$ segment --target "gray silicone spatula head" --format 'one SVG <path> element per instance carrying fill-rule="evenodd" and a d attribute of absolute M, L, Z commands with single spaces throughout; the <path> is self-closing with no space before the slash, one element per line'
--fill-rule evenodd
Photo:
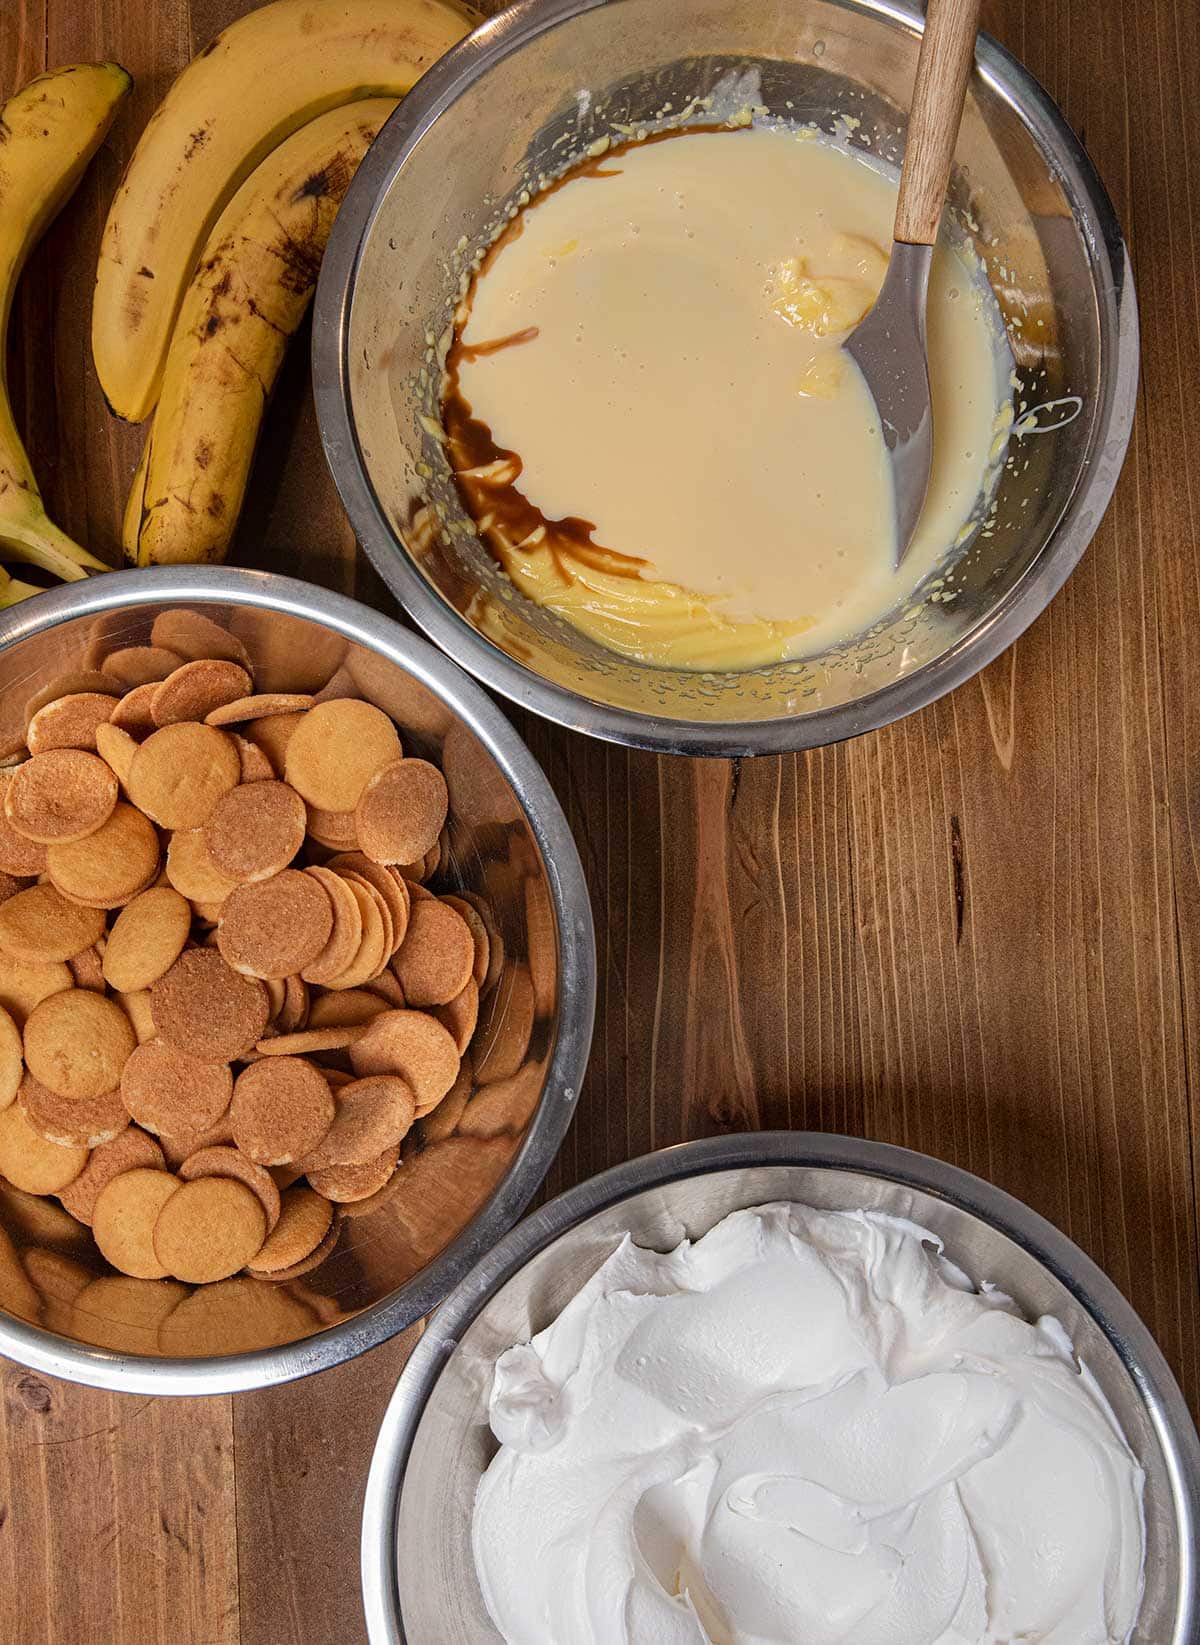
<path fill-rule="evenodd" d="M 926 347 L 926 302 L 933 247 L 936 242 L 974 51 L 981 0 L 928 0 L 908 127 L 890 262 L 879 297 L 844 344 L 857 364 L 876 405 L 890 461 L 895 501 L 895 562 L 898 567 L 907 552 L 922 511 L 931 473 L 933 426 Z"/>

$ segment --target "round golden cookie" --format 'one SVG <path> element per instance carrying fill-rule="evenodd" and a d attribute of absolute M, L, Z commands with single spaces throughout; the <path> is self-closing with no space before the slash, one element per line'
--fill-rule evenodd
<path fill-rule="evenodd" d="M 122 1100 L 130 1116 L 152 1135 L 170 1137 L 192 1135 L 214 1126 L 226 1112 L 232 1096 L 233 1076 L 228 1063 L 198 1061 L 156 1038 L 139 1045 L 126 1061 L 120 1084 Z"/>
<path fill-rule="evenodd" d="M 141 743 L 157 728 L 152 715 L 151 706 L 160 682 L 152 681 L 134 687 L 126 693 L 114 710 L 108 723 L 111 727 L 124 731 L 136 745 Z M 98 730 L 97 737 L 97 751 L 102 752 L 100 745 L 100 735 Z"/>
<path fill-rule="evenodd" d="M 292 713 L 271 715 L 243 724 L 243 734 L 263 752 L 271 765 L 274 775 L 282 779 L 285 771 L 286 750 L 291 738 L 304 716 L 303 712 L 297 711 Z"/>
<path fill-rule="evenodd" d="M 486 898 L 476 893 L 463 891 L 460 898 L 476 911 L 484 927 L 488 941 L 488 956 L 486 972 L 479 984 L 481 1000 L 495 987 L 504 968 L 505 958 L 505 948 L 503 938 L 490 905 Z"/>
<path fill-rule="evenodd" d="M 361 1026 L 388 1008 L 387 1001 L 363 988 L 325 993 L 312 1001 L 308 1016 L 308 1027 L 314 1030 Z"/>
<path fill-rule="evenodd" d="M 248 1265 L 245 1273 L 255 1279 L 281 1285 L 304 1275 L 319 1267 L 333 1252 L 340 1238 L 342 1214 L 339 1208 L 333 1206 L 334 1218 L 324 1239 L 306 1257 L 287 1267 L 267 1272 Z M 332 1323 L 341 1316 L 336 1303 L 327 1298 L 318 1298 L 316 1293 L 309 1293 L 305 1299 L 315 1310 L 318 1302 L 328 1306 L 334 1311 L 328 1322 Z"/>
<path fill-rule="evenodd" d="M 44 872 L 47 865 L 47 851 L 45 845 L 30 840 L 19 833 L 8 819 L 4 807 L 0 805 L 0 871 L 21 878 L 31 878 Z M 0 790 L 6 798 L 14 773 L 6 772 L 0 774 Z"/>
<path fill-rule="evenodd" d="M 94 1148 L 80 1174 L 70 1183 L 58 1192 L 61 1203 L 70 1214 L 90 1227 L 97 1197 L 109 1181 L 125 1172 L 137 1168 L 162 1169 L 164 1165 L 164 1152 L 155 1140 L 136 1126 L 128 1126 L 113 1139 Z"/>
<path fill-rule="evenodd" d="M 65 1146 L 79 1146 L 92 1149 L 114 1140 L 128 1127 L 131 1120 L 118 1089 L 91 1098 L 81 1099 L 64 1097 L 49 1090 L 31 1075 L 27 1074 L 21 1083 L 17 1099 L 33 1129 L 47 1141 Z"/>
<path fill-rule="evenodd" d="M 394 958 L 392 968 L 410 1005 L 420 1007 L 445 1005 L 462 993 L 471 980 L 475 957 L 474 941 L 467 923 L 454 909 L 438 899 L 418 901 L 412 908 L 405 938 Z"/>
<path fill-rule="evenodd" d="M 230 1115 L 234 1140 L 243 1153 L 260 1165 L 285 1165 L 305 1158 L 316 1149 L 332 1125 L 335 1111 L 331 1089 L 320 1071 L 298 1056 L 267 1057 L 243 1070 L 235 1083 Z"/>
<path fill-rule="evenodd" d="M 102 961 L 103 977 L 109 985 L 122 993 L 147 989 L 163 975 L 181 954 L 190 931 L 192 912 L 188 901 L 172 887 L 159 885 L 142 892 L 123 908 L 109 933 Z M 0 924 L 4 912 L 0 907 Z"/>
<path fill-rule="evenodd" d="M 109 722 L 97 727 L 97 754 L 110 769 L 122 789 L 126 787 L 133 759 L 137 752 L 138 744 L 127 730 Z"/>
<path fill-rule="evenodd" d="M 338 1204 L 361 1201 L 379 1192 L 390 1180 L 397 1166 L 398 1152 L 397 1147 L 389 1147 L 373 1160 L 361 1165 L 341 1165 L 308 1171 L 309 1184 L 319 1193 Z"/>
<path fill-rule="evenodd" d="M 303 981 L 313 984 L 327 984 L 350 966 L 359 951 L 363 936 L 363 920 L 359 902 L 348 884 L 332 871 L 323 867 L 311 866 L 302 871 L 325 890 L 331 906 L 332 922 L 330 935 L 324 949 L 300 970 Z"/>
<path fill-rule="evenodd" d="M 292 1034 L 304 1028 L 308 1021 L 310 1006 L 309 989 L 300 976 L 285 978 L 284 987 L 284 1003 L 274 1022 L 278 1034 Z"/>
<path fill-rule="evenodd" d="M 204 826 L 218 801 L 240 782 L 241 764 L 235 744 L 223 731 L 200 723 L 185 721 L 164 726 L 146 739 L 133 759 L 126 787 L 133 802 L 154 821 L 171 830 L 189 830 Z"/>
<path fill-rule="evenodd" d="M 23 1053 L 21 1032 L 14 1019 L 8 1011 L 0 1007 L 0 1110 L 5 1109 L 14 1101 L 24 1073 Z"/>
<path fill-rule="evenodd" d="M 354 1043 L 365 1032 L 365 1025 L 320 1029 L 306 1029 L 288 1033 L 282 1033 L 259 1041 L 255 1048 L 261 1057 L 305 1056 L 311 1054 L 344 1050 Z M 333 1071 L 321 1070 L 326 1073 Z"/>
<path fill-rule="evenodd" d="M 241 768 L 241 783 L 273 780 L 275 776 L 274 770 L 264 751 L 239 733 L 229 733 L 238 751 Z"/>
<path fill-rule="evenodd" d="M 472 934 L 475 951 L 472 976 L 477 986 L 481 991 L 488 973 L 489 949 L 490 945 L 486 926 L 478 910 L 462 896 L 448 894 L 439 899 L 453 909 L 463 918 Z"/>
<path fill-rule="evenodd" d="M 405 864 L 425 856 L 436 844 L 449 808 L 445 779 L 436 767 L 420 758 L 398 759 L 375 772 L 363 790 L 356 806 L 356 827 L 360 850 L 373 861 L 384 864 Z"/>
<path fill-rule="evenodd" d="M 373 862 L 360 851 L 346 851 L 330 859 L 325 866 L 339 875 L 347 870 L 357 874 L 377 891 L 387 906 L 392 922 L 391 952 L 395 951 L 404 940 L 410 915 L 411 899 L 406 882 L 389 868 Z"/>
<path fill-rule="evenodd" d="M 426 1143 L 435 1142 L 454 1133 L 474 1091 L 473 1067 L 468 1055 L 464 1055 L 460 1074 L 445 1097 L 422 1115 L 418 1116 Z"/>
<path fill-rule="evenodd" d="M 362 936 L 357 953 L 344 971 L 326 981 L 325 986 L 334 989 L 356 988 L 379 974 L 387 963 L 387 930 L 382 901 L 372 889 L 356 877 L 342 875 L 342 879 L 357 902 L 362 925 Z"/>
<path fill-rule="evenodd" d="M 74 956 L 67 962 L 74 981 L 74 986 L 101 993 L 106 991 L 102 968 L 104 942 L 100 941 Z"/>
<path fill-rule="evenodd" d="M 153 645 L 174 652 L 184 662 L 216 658 L 236 663 L 248 672 L 253 672 L 250 656 L 241 640 L 207 616 L 184 608 L 172 608 L 160 612 L 153 622 L 150 639 Z"/>
<path fill-rule="evenodd" d="M 166 1204 L 181 1188 L 174 1173 L 152 1168 L 133 1168 L 111 1179 L 96 1196 L 92 1216 L 92 1230 L 98 1248 L 107 1261 L 121 1272 L 135 1278 L 154 1279 L 166 1277 L 167 1270 L 154 1251 L 154 1231 L 159 1217 Z"/>
<path fill-rule="evenodd" d="M 172 650 L 154 645 L 142 646 L 128 646 L 109 654 L 101 665 L 102 673 L 118 686 L 133 689 L 149 684 L 156 684 L 167 677 L 183 660 Z"/>
<path fill-rule="evenodd" d="M 117 696 L 89 692 L 66 695 L 46 704 L 32 716 L 26 730 L 26 742 L 31 755 L 38 755 L 53 749 L 73 748 L 94 751 L 96 747 L 96 727 L 109 719 L 117 703 Z"/>
<path fill-rule="evenodd" d="M 210 948 L 197 948 L 185 951 L 166 974 L 151 988 L 151 1008 L 159 1036 L 177 1049 L 202 1061 L 229 1062 L 245 1054 L 262 1038 L 269 1020 L 269 997 L 261 981 L 241 975 L 230 968 L 218 951 Z"/>
<path fill-rule="evenodd" d="M 249 1159 L 234 1146 L 210 1146 L 193 1152 L 179 1167 L 179 1175 L 185 1182 L 205 1176 L 222 1176 L 240 1181 L 256 1195 L 265 1214 L 267 1236 L 271 1233 L 279 1219 L 281 1207 L 280 1192 L 269 1172 Z"/>
<path fill-rule="evenodd" d="M 166 859 L 166 875 L 172 886 L 184 897 L 193 903 L 220 907 L 239 882 L 224 874 L 216 865 L 209 854 L 202 829 L 175 831 L 168 844 Z"/>
<path fill-rule="evenodd" d="M 157 1033 L 152 1013 L 149 989 L 117 994 L 116 1001 L 129 1019 L 139 1045 L 156 1037 Z"/>
<path fill-rule="evenodd" d="M 534 1019 L 534 995 L 528 968 L 523 962 L 507 967 L 493 995 L 486 1018 L 482 1018 L 474 1046 L 477 1082 L 481 1084 L 509 1078 L 517 1072 L 525 1058 L 532 1034 Z"/>
<path fill-rule="evenodd" d="M 163 1134 L 159 1139 L 168 1169 L 178 1170 L 186 1160 L 203 1149 L 233 1147 L 233 1141 L 228 1108 L 215 1124 L 205 1129 L 170 1135 Z"/>
<path fill-rule="evenodd" d="M 381 767 L 401 757 L 400 740 L 390 719 L 372 704 L 352 699 L 339 699 L 317 705 L 305 713 L 287 745 L 284 770 L 288 781 L 309 804 L 331 813 L 353 811 L 367 783 Z"/>
<path fill-rule="evenodd" d="M 396 938 L 390 903 L 366 877 L 349 868 L 336 868 L 336 872 L 346 881 L 363 889 L 378 911 L 383 931 L 383 951 L 376 972 L 385 966 L 398 945 Z"/>
<path fill-rule="evenodd" d="M 282 1195 L 279 1216 L 275 1226 L 249 1265 L 249 1272 L 256 1274 L 272 1274 L 292 1267 L 306 1258 L 322 1244 L 334 1223 L 334 1210 L 329 1201 L 307 1187 L 291 1187 Z"/>
<path fill-rule="evenodd" d="M 407 1009 L 387 1011 L 369 1023 L 361 1037 L 350 1047 L 350 1061 L 359 1078 L 379 1074 L 398 1074 L 412 1090 L 418 1110 L 441 1099 L 453 1084 L 461 1063 L 453 1037 L 443 1025 L 425 1012 Z"/>
<path fill-rule="evenodd" d="M 328 895 L 318 881 L 303 872 L 287 869 L 269 879 L 240 886 L 225 900 L 217 930 L 218 948 L 230 966 L 241 973 L 266 979 L 283 979 L 296 975 L 323 951 L 333 929 L 333 912 Z"/>
<path fill-rule="evenodd" d="M 63 895 L 92 907 L 111 908 L 123 906 L 155 879 L 159 866 L 159 840 L 152 823 L 135 807 L 119 801 L 108 820 L 97 831 L 78 841 L 47 847 L 47 865 L 51 881 Z"/>
<path fill-rule="evenodd" d="M 265 880 L 287 868 L 304 844 L 306 821 L 304 802 L 288 784 L 274 780 L 242 784 L 220 799 L 202 830 L 211 860 L 221 872 L 240 882 Z"/>
<path fill-rule="evenodd" d="M 110 816 L 118 801 L 118 779 L 102 758 L 82 750 L 63 748 L 37 755 L 15 769 L 4 791 L 4 811 L 9 824 L 25 838 L 43 845 L 79 840 L 95 832 Z"/>
<path fill-rule="evenodd" d="M 28 1015 L 42 1000 L 72 987 L 74 982 L 71 971 L 65 963 L 31 964 L 14 959 L 0 951 L 0 1007 L 10 1014 L 19 1027 L 23 1027 Z"/>
<path fill-rule="evenodd" d="M 0 948 L 15 959 L 31 964 L 43 964 L 67 961 L 91 948 L 105 935 L 106 923 L 104 911 L 69 902 L 49 883 L 40 883 L 20 892 L 0 905 Z"/>
<path fill-rule="evenodd" d="M 479 1008 L 479 994 L 477 985 L 472 977 L 458 996 L 449 1002 L 433 1008 L 433 1013 L 454 1037 L 460 1056 L 465 1052 L 474 1034 L 477 1025 Z"/>
<path fill-rule="evenodd" d="M 47 1141 L 36 1131 L 19 1103 L 13 1103 L 0 1112 L 0 1173 L 13 1187 L 35 1195 L 59 1193 L 77 1178 L 87 1163 L 89 1150 L 82 1146 L 67 1146 Z"/>
<path fill-rule="evenodd" d="M 246 1265 L 261 1247 L 267 1234 L 266 1215 L 258 1196 L 243 1183 L 231 1177 L 207 1175 L 184 1182 L 163 1205 L 153 1231 L 154 1253 L 166 1272 L 186 1283 L 205 1284 L 228 1278 Z"/>
<path fill-rule="evenodd" d="M 347 851 L 355 848 L 358 842 L 353 812 L 343 813 L 328 812 L 309 805 L 307 809 L 307 827 L 310 838 L 331 851 Z"/>
<path fill-rule="evenodd" d="M 26 1068 L 36 1079 L 61 1096 L 79 1099 L 97 1097 L 117 1089 L 125 1063 L 137 1044 L 134 1032 L 127 1016 L 115 1002 L 90 990 L 72 988 L 46 998 L 31 1011 L 22 1031 Z"/>
<path fill-rule="evenodd" d="M 240 698 L 213 709 L 206 717 L 206 723 L 222 726 L 271 717 L 282 714 L 305 712 L 314 705 L 312 695 L 292 693 L 264 693 Z"/>
<path fill-rule="evenodd" d="M 414 1122 L 416 1105 L 412 1090 L 396 1075 L 378 1075 L 352 1081 L 339 1089 L 335 1096 L 335 1114 L 333 1123 L 322 1142 L 303 1162 L 306 1173 L 334 1166 L 361 1166 L 371 1164 L 388 1148 L 397 1149 Z"/>
<path fill-rule="evenodd" d="M 205 658 L 185 662 L 170 673 L 159 685 L 151 702 L 152 719 L 158 727 L 186 721 L 203 721 L 210 713 L 243 696 L 250 690 L 252 682 L 248 673 L 237 663 L 215 658 Z"/>
<path fill-rule="evenodd" d="M 403 992 L 393 972 L 386 967 L 379 975 L 364 985 L 365 990 L 376 995 L 392 1008 L 403 1009 L 408 1005 Z"/>

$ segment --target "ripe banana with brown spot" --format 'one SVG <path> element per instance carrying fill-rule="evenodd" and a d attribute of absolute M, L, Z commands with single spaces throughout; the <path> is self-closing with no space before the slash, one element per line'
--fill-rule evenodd
<path fill-rule="evenodd" d="M 93 354 L 101 386 L 113 411 L 132 422 L 146 419 L 157 400 L 176 315 L 210 228 L 237 188 L 280 142 L 323 112 L 363 97 L 404 95 L 423 72 L 473 26 L 473 18 L 452 0 L 275 0 L 231 24 L 183 70 L 147 126 L 113 200 L 102 241 L 93 306 Z"/>
<path fill-rule="evenodd" d="M 126 71 L 114 63 L 69 66 L 41 76 L 13 95 L 0 110 L 0 557 L 35 564 L 64 580 L 78 580 L 90 570 L 107 570 L 105 564 L 73 541 L 47 518 L 33 471 L 12 417 L 3 367 L 3 352 L 16 284 L 30 251 L 76 186 L 133 82 Z M 0 607 L 39 590 L 7 577 L 0 587 Z"/>
<path fill-rule="evenodd" d="M 125 557 L 141 565 L 224 560 L 241 508 L 264 408 L 291 339 L 310 303 L 333 220 L 360 161 L 397 100 L 371 98 L 325 113 L 284 141 L 245 182 L 219 218 L 185 296 L 167 358 L 160 397 L 124 517 Z"/>

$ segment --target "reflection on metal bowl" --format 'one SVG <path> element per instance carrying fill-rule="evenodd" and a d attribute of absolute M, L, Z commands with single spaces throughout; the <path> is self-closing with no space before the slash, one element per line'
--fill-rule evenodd
<path fill-rule="evenodd" d="M 594 141 L 668 123 L 687 106 L 699 122 L 714 116 L 694 103 L 736 80 L 749 102 L 795 123 L 813 122 L 888 160 L 901 152 L 922 16 L 907 0 L 798 0 L 789 6 L 750 0 L 522 0 L 452 50 L 400 105 L 359 170 L 337 222 L 323 266 L 314 321 L 315 391 L 327 455 L 358 536 L 391 588 L 429 635 L 487 684 L 560 723 L 625 744 L 691 753 L 745 754 L 814 746 L 875 728 L 928 703 L 979 670 L 1017 637 L 1057 592 L 1098 526 L 1122 464 L 1133 415 L 1138 353 L 1136 308 L 1126 245 L 1103 187 L 1063 118 L 1033 79 L 998 44 L 981 35 L 949 199 L 1000 304 L 1016 360 L 1018 427 L 997 489 L 995 516 L 969 547 L 946 588 L 929 577 L 913 601 L 846 647 L 801 661 L 736 673 L 697 673 L 640 665 L 606 649 L 517 593 L 485 550 L 458 499 L 439 432 L 440 351 L 460 287 L 477 253 L 543 176 L 557 176 Z"/>
<path fill-rule="evenodd" d="M 484 934 L 488 959 L 475 1038 L 451 1093 L 405 1138 L 401 1168 L 378 1194 L 345 1207 L 325 1261 L 282 1284 L 239 1276 L 200 1288 L 115 1274 L 99 1255 L 89 1229 L 52 1198 L 37 1198 L 0 1179 L 0 1352 L 51 1374 L 119 1389 L 159 1393 L 203 1393 L 265 1385 L 333 1365 L 389 1337 L 428 1311 L 517 1218 L 555 1155 L 578 1096 L 590 1040 L 594 991 L 594 955 L 590 907 L 571 833 L 543 775 L 504 717 L 454 665 L 390 621 L 352 602 L 287 579 L 222 568 L 121 572 L 41 596 L 0 619 L 0 757 L 19 757 L 30 713 L 55 696 L 133 681 L 156 618 L 175 607 L 206 614 L 247 648 L 259 691 L 358 695 L 388 712 L 403 730 L 406 748 L 442 765 L 450 796 L 449 825 L 418 873 L 439 892 L 459 895 Z"/>

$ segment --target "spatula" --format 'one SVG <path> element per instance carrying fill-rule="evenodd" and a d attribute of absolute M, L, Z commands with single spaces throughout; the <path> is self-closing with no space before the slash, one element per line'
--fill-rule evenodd
<path fill-rule="evenodd" d="M 981 0 L 928 0 L 911 106 L 889 266 L 876 302 L 845 342 L 876 404 L 892 470 L 896 514 L 895 563 L 898 568 L 906 555 L 921 514 L 930 479 L 933 431 L 926 344 L 926 303 L 933 248 L 936 241 L 974 53 Z"/>

